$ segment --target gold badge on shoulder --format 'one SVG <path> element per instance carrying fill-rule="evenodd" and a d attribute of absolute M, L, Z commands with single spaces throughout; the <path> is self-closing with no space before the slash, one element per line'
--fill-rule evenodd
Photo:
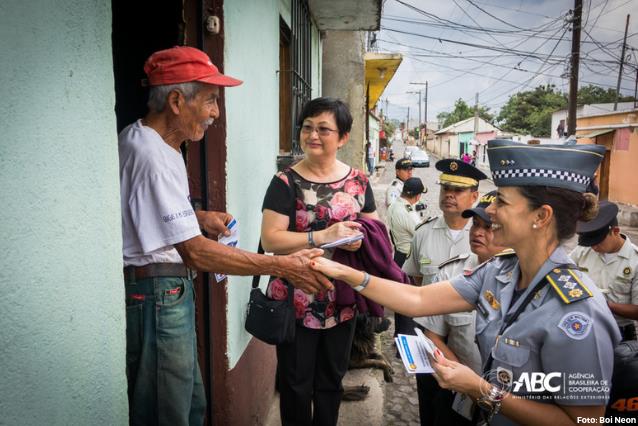
<path fill-rule="evenodd" d="M 630 275 L 631 273 L 631 268 L 629 267 L 625 267 L 623 270 L 623 274 L 626 275 Z"/>
<path fill-rule="evenodd" d="M 484 293 L 484 297 L 491 307 L 496 310 L 500 309 L 500 303 L 496 298 L 493 292 L 487 289 Z"/>

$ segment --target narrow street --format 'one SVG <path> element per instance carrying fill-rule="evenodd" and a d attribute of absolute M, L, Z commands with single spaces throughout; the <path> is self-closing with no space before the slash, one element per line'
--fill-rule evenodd
<path fill-rule="evenodd" d="M 416 381 L 414 375 L 406 373 L 400 359 L 395 358 L 396 350 L 393 339 L 394 323 L 391 328 L 382 334 L 380 339 L 383 354 L 391 363 L 394 370 L 394 383 L 384 383 L 384 401 L 382 425 L 403 426 L 419 426 L 418 399 L 416 389 Z M 430 167 L 424 168 L 415 168 L 412 176 L 421 178 L 428 192 L 421 197 L 427 207 L 425 216 L 435 216 L 441 213 L 438 204 L 439 191 L 438 178 L 440 173 L 434 166 L 437 159 L 430 155 Z M 380 217 L 385 221 L 386 212 L 385 199 L 385 193 L 394 176 L 394 161 L 385 163 L 385 168 L 377 180 L 373 182 L 374 195 Z M 480 182 L 480 193 L 484 194 L 496 188 L 490 180 Z M 404 146 L 394 143 L 393 147 L 395 154 L 395 161 L 403 155 Z M 393 312 L 387 309 L 385 315 L 393 320 Z"/>

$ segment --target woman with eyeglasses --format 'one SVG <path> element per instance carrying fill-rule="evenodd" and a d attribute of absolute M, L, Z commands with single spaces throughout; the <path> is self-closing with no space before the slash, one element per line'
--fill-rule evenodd
<path fill-rule="evenodd" d="M 620 340 L 619 330 L 603 296 L 586 274 L 577 268 L 560 244 L 575 234 L 577 220 L 589 221 L 596 215 L 597 202 L 593 194 L 584 194 L 587 184 L 604 156 L 605 147 L 598 145 L 526 145 L 504 140 L 488 142 L 489 162 L 494 182 L 498 188 L 497 198 L 486 210 L 492 222 L 493 244 L 514 248 L 516 255 L 494 258 L 470 271 L 449 280 L 420 287 L 400 285 L 319 257 L 310 265 L 326 275 L 345 282 L 367 297 L 405 315 L 415 317 L 476 310 L 476 338 L 482 358 L 483 375 L 479 375 L 468 367 L 448 359 L 435 351 L 431 360 L 435 377 L 441 387 L 469 395 L 480 409 L 474 419 L 493 425 L 556 425 L 600 422 L 610 395 L 614 347 Z"/>
<path fill-rule="evenodd" d="M 291 167 L 273 177 L 264 199 L 261 238 L 264 250 L 278 254 L 290 253 L 303 248 L 316 247 L 359 234 L 359 224 L 353 221 L 360 216 L 378 219 L 373 193 L 365 172 L 351 167 L 337 159 L 337 151 L 348 142 L 352 123 L 352 117 L 346 104 L 337 99 L 324 97 L 311 100 L 303 108 L 298 123 L 300 144 L 304 154 L 303 158 Z M 282 425 L 336 425 L 342 393 L 341 381 L 347 370 L 355 324 L 356 309 L 355 305 L 340 305 L 333 290 L 311 295 L 294 289 L 294 296 L 297 324 L 294 342 L 277 345 L 278 373 Z M 277 278 L 270 283 L 266 293 L 273 299 L 284 300 L 291 288 Z M 357 251 L 365 241 L 359 241 L 338 247 L 346 250 Z M 292 205 L 295 209 L 295 224 L 289 224 Z M 326 249 L 323 256 L 330 257 L 334 250 Z"/>

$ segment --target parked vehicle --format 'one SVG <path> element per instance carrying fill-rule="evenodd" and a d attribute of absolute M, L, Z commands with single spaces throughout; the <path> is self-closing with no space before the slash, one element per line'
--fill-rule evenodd
<path fill-rule="evenodd" d="M 418 147 L 414 146 L 406 146 L 404 150 L 404 155 L 402 155 L 406 158 L 411 158 L 411 154 L 415 151 L 418 151 L 419 149 Z"/>
<path fill-rule="evenodd" d="M 430 163 L 430 160 L 428 155 L 425 151 L 418 149 L 411 153 L 410 157 L 413 167 L 429 167 Z"/>

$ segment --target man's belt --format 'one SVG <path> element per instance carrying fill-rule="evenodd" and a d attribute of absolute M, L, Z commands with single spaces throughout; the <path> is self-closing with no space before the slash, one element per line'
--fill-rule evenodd
<path fill-rule="evenodd" d="M 128 266 L 123 269 L 125 280 L 136 280 L 157 277 L 183 277 L 194 278 L 195 274 L 194 271 L 188 269 L 184 264 L 178 263 L 154 263 L 142 266 Z"/>

